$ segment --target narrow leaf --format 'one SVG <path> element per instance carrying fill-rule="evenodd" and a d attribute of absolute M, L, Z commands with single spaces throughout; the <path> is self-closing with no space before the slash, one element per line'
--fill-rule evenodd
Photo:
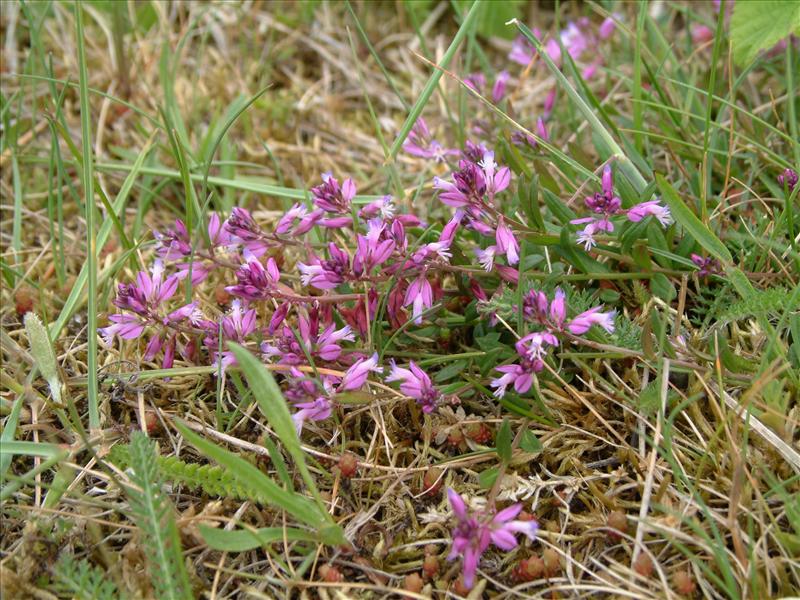
<path fill-rule="evenodd" d="M 670 183 L 661 174 L 656 174 L 656 180 L 663 199 L 669 207 L 673 217 L 699 244 L 711 254 L 725 264 L 730 264 L 733 260 L 731 254 L 719 238 L 706 226 L 698 218 L 680 198 Z"/>
<path fill-rule="evenodd" d="M 224 467 L 230 470 L 232 475 L 257 491 L 272 503 L 285 511 L 300 521 L 314 528 L 318 528 L 326 524 L 326 519 L 320 512 L 316 505 L 308 499 L 295 493 L 288 492 L 272 481 L 256 467 L 237 455 L 206 440 L 188 428 L 185 424 L 176 421 L 175 426 L 185 439 L 199 450 L 204 455 L 214 460 Z"/>
<path fill-rule="evenodd" d="M 230 552 L 241 552 L 265 546 L 285 539 L 289 541 L 304 541 L 315 542 L 315 536 L 309 532 L 294 528 L 267 527 L 254 530 L 240 529 L 229 531 L 214 528 L 201 524 L 199 527 L 200 533 L 207 545 L 214 550 Z"/>

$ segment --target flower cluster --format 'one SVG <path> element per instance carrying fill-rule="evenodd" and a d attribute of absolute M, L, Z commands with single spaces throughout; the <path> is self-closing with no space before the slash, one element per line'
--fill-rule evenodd
<path fill-rule="evenodd" d="M 613 233 L 615 227 L 611 219 L 617 216 L 626 216 L 629 221 L 638 222 L 649 216 L 654 216 L 665 228 L 673 222 L 669 209 L 661 204 L 660 200 L 651 200 L 639 203 L 627 210 L 622 208 L 622 200 L 615 195 L 613 188 L 613 174 L 610 166 L 606 165 L 603 171 L 602 180 L 602 193 L 597 193 L 585 199 L 585 205 L 593 212 L 593 216 L 571 220 L 570 223 L 585 225 L 577 237 L 578 243 L 582 244 L 587 251 L 596 245 L 595 234 L 599 232 Z"/>
<path fill-rule="evenodd" d="M 452 534 L 453 541 L 448 560 L 453 560 L 463 556 L 463 582 L 465 587 L 469 589 L 473 587 L 478 565 L 483 554 L 491 544 L 504 551 L 510 551 L 518 546 L 516 535 L 522 533 L 531 540 L 535 540 L 539 528 L 536 520 L 516 520 L 522 510 L 522 504 L 515 504 L 496 513 L 470 511 L 461 496 L 452 489 L 448 489 L 448 499 L 457 522 Z"/>
<path fill-rule="evenodd" d="M 535 375 L 543 370 L 549 349 L 559 346 L 559 337 L 567 333 L 577 336 L 585 335 L 595 324 L 610 333 L 614 331 L 614 311 L 602 312 L 601 307 L 594 307 L 577 315 L 572 320 L 567 320 L 566 294 L 558 287 L 551 302 L 545 293 L 532 289 L 523 298 L 522 310 L 525 320 L 534 323 L 538 330 L 519 339 L 515 345 L 517 360 L 513 364 L 498 366 L 495 370 L 503 374 L 491 381 L 491 387 L 495 388 L 494 396 L 503 397 L 510 385 L 517 393 L 523 394 L 529 391 L 533 384 Z"/>

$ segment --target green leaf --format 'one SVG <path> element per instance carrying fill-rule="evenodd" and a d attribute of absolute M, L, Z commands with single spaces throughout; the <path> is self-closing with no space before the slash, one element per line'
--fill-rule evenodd
<path fill-rule="evenodd" d="M 32 355 L 39 370 L 47 382 L 54 400 L 57 404 L 61 402 L 61 387 L 56 358 L 46 329 L 37 315 L 32 312 L 27 312 L 24 318 L 25 329 L 29 340 Z"/>
<path fill-rule="evenodd" d="M 756 58 L 760 51 L 772 47 L 780 40 L 791 34 L 800 32 L 800 3 L 795 0 L 737 0 L 734 5 L 730 31 L 734 54 L 734 58 L 739 66 L 745 66 Z"/>
<path fill-rule="evenodd" d="M 523 434 L 520 443 L 520 448 L 526 452 L 537 454 L 543 451 L 543 445 L 536 435 L 531 430 L 526 430 Z"/>
<path fill-rule="evenodd" d="M 669 207 L 675 221 L 684 227 L 688 234 L 692 237 L 711 254 L 725 264 L 729 264 L 733 261 L 731 254 L 722 242 L 707 226 L 703 224 L 685 203 L 679 198 L 677 193 L 668 181 L 661 174 L 656 174 L 656 180 L 663 199 Z"/>
<path fill-rule="evenodd" d="M 496 437 L 496 450 L 498 455 L 504 463 L 508 463 L 511 461 L 512 453 L 512 434 L 510 424 L 508 419 L 504 419 Z"/>
<path fill-rule="evenodd" d="M 315 504 L 307 498 L 283 489 L 271 480 L 255 466 L 235 454 L 216 445 L 203 438 L 191 430 L 183 423 L 176 421 L 175 426 L 185 439 L 199 450 L 204 455 L 214 460 L 230 471 L 233 476 L 256 491 L 276 506 L 282 509 L 300 521 L 314 528 L 322 528 L 327 522 L 327 518 L 323 515 Z"/>
<path fill-rule="evenodd" d="M 498 476 L 499 472 L 499 467 L 493 467 L 483 471 L 478 475 L 478 479 L 480 487 L 484 489 L 488 489 L 493 486 Z"/>
<path fill-rule="evenodd" d="M 654 273 L 650 281 L 651 291 L 658 297 L 667 302 L 674 300 L 677 295 L 674 285 L 670 281 L 663 273 Z"/>
<path fill-rule="evenodd" d="M 261 410 L 288 453 L 292 458 L 306 485 L 314 497 L 321 514 L 325 515 L 328 522 L 332 524 L 332 520 L 325 509 L 325 505 L 305 462 L 305 456 L 285 399 L 273 376 L 259 360 L 243 347 L 231 342 L 230 347 L 247 379 L 248 383 Z"/>
<path fill-rule="evenodd" d="M 214 550 L 230 552 L 241 552 L 265 546 L 285 539 L 289 541 L 316 541 L 314 534 L 295 528 L 289 528 L 271 527 L 252 530 L 240 529 L 229 531 L 214 528 L 201 524 L 199 528 L 200 533 L 207 545 Z"/>

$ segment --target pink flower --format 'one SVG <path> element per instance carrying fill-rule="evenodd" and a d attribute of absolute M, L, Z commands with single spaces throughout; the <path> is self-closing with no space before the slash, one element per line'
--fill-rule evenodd
<path fill-rule="evenodd" d="M 564 292 L 558 287 L 555 292 L 555 296 L 550 305 L 550 317 L 554 324 L 560 329 L 563 325 L 566 315 L 566 305 Z"/>
<path fill-rule="evenodd" d="M 433 304 L 433 290 L 424 273 L 421 273 L 409 286 L 406 292 L 403 305 L 413 305 L 412 313 L 414 318 L 414 323 L 418 325 L 422 323 L 422 313 L 427 309 L 431 308 Z"/>
<path fill-rule="evenodd" d="M 371 357 L 361 359 L 354 364 L 345 372 L 340 385 L 339 391 L 355 390 L 360 388 L 366 383 L 369 372 L 382 373 L 384 369 L 378 365 L 378 354 L 374 353 Z"/>
<path fill-rule="evenodd" d="M 798 183 L 799 178 L 797 172 L 790 168 L 786 168 L 781 174 L 777 176 L 777 181 L 778 185 L 782 187 L 786 186 L 791 193 Z"/>
<path fill-rule="evenodd" d="M 416 122 L 403 145 L 403 150 L 411 155 L 423 158 L 433 159 L 437 162 L 443 162 L 447 156 L 458 154 L 458 150 L 445 148 L 437 141 L 433 139 L 425 121 L 420 117 Z"/>
<path fill-rule="evenodd" d="M 333 407 L 331 401 L 322 395 L 312 401 L 306 402 L 295 403 L 294 406 L 299 409 L 292 417 L 298 436 L 301 434 L 304 424 L 307 420 L 318 421 L 325 420 L 331 416 Z"/>
<path fill-rule="evenodd" d="M 297 203 L 280 219 L 275 230 L 275 235 L 289 234 L 293 236 L 303 235 L 312 229 L 320 220 L 325 212 L 321 209 L 319 209 L 309 212 L 305 206 Z M 294 225 L 295 221 L 299 221 L 297 225 Z"/>
<path fill-rule="evenodd" d="M 535 57 L 536 53 L 535 47 L 524 36 L 520 35 L 515 38 L 512 44 L 512 49 L 508 57 L 512 61 L 527 67 Z M 533 30 L 534 35 L 537 39 L 541 39 L 541 31 L 535 27 Z"/>
<path fill-rule="evenodd" d="M 696 24 L 691 27 L 691 35 L 693 43 L 698 45 L 709 42 L 714 39 L 714 31 L 706 25 Z"/>
<path fill-rule="evenodd" d="M 324 173 L 322 176 L 323 183 L 311 189 L 313 200 L 318 208 L 330 213 L 345 214 L 349 214 L 351 202 L 356 193 L 356 187 L 352 179 L 345 179 L 341 186 L 331 173 Z"/>
<path fill-rule="evenodd" d="M 409 397 L 414 398 L 418 402 L 425 413 L 433 412 L 441 394 L 433 385 L 428 375 L 423 371 L 411 360 L 408 369 L 399 367 L 392 360 L 390 374 L 386 379 L 387 382 L 398 381 L 404 382 L 400 385 L 400 390 Z"/>
<path fill-rule="evenodd" d="M 510 77 L 510 75 L 507 71 L 503 70 L 496 76 L 492 91 L 492 99 L 493 103 L 497 104 L 505 97 L 507 84 Z"/>
<path fill-rule="evenodd" d="M 258 257 L 264 254 L 270 244 L 265 238 L 262 230 L 256 223 L 248 211 L 242 208 L 237 207 L 232 210 L 231 214 L 224 225 L 224 230 L 230 237 L 230 241 L 241 245 L 254 256 Z"/>
<path fill-rule="evenodd" d="M 522 504 L 515 504 L 494 514 L 490 512 L 470 512 L 461 496 L 452 489 L 448 489 L 448 499 L 457 522 L 452 534 L 453 540 L 448 560 L 452 560 L 463 556 L 463 581 L 466 588 L 473 588 L 475 576 L 481 555 L 493 544 L 502 551 L 510 551 L 518 545 L 516 534 L 521 533 L 535 541 L 539 523 L 535 521 L 526 521 L 514 520 L 522 510 Z"/>
<path fill-rule="evenodd" d="M 341 249 L 332 242 L 328 246 L 330 259 L 322 260 L 312 255 L 313 264 L 298 263 L 297 266 L 301 273 L 301 281 L 306 287 L 310 285 L 323 290 L 335 288 L 345 281 L 345 277 L 350 271 L 350 258 L 346 251 Z"/>
<path fill-rule="evenodd" d="M 394 240 L 383 235 L 386 226 L 380 219 L 374 219 L 368 223 L 368 231 L 366 236 L 359 234 L 357 238 L 357 249 L 353 261 L 353 271 L 356 276 L 368 275 L 372 269 L 386 262 L 395 250 L 395 244 Z"/>
<path fill-rule="evenodd" d="M 233 295 L 250 300 L 256 300 L 270 298 L 275 291 L 280 278 L 280 273 L 274 258 L 269 258 L 265 267 L 254 255 L 244 252 L 247 262 L 237 270 L 236 275 L 238 281 L 236 285 L 224 288 Z"/>
<path fill-rule="evenodd" d="M 519 261 L 519 245 L 511 229 L 505 225 L 504 219 L 500 215 L 496 233 L 496 244 L 498 252 L 506 255 L 506 259 L 509 265 L 516 265 Z"/>
<path fill-rule="evenodd" d="M 611 16 L 606 18 L 599 27 L 598 32 L 600 38 L 604 40 L 609 38 L 613 33 L 616 27 L 616 21 L 620 19 L 622 16 L 616 13 Z"/>
<path fill-rule="evenodd" d="M 601 307 L 595 307 L 580 314 L 568 323 L 567 328 L 573 335 L 582 335 L 588 331 L 593 325 L 598 325 L 604 329 L 609 333 L 613 333 L 614 329 L 614 321 L 615 311 L 601 313 Z"/>
<path fill-rule="evenodd" d="M 669 226 L 673 221 L 670 213 L 669 208 L 661 205 L 659 200 L 651 200 L 636 205 L 628 210 L 627 214 L 629 221 L 637 222 L 649 215 L 655 216 L 660 223 L 665 227 Z"/>

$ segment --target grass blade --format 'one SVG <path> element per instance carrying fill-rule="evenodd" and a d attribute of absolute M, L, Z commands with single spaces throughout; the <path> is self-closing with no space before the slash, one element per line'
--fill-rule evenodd
<path fill-rule="evenodd" d="M 684 227 L 689 234 L 706 250 L 725 265 L 730 265 L 733 259 L 727 248 L 722 242 L 707 226 L 703 224 L 687 205 L 679 198 L 677 193 L 670 183 L 660 174 L 656 174 L 657 185 L 675 220 Z"/>
<path fill-rule="evenodd" d="M 442 59 L 440 65 L 441 69 L 434 70 L 416 102 L 412 108 L 398 135 L 390 149 L 390 158 L 394 160 L 412 128 L 421 114 L 428 100 L 433 93 L 443 73 L 442 69 L 446 69 L 476 17 L 482 0 L 476 0 L 467 14 Z"/>
<path fill-rule="evenodd" d="M 75 9 L 79 75 L 79 85 L 82 149 L 83 160 L 82 181 L 84 192 L 86 231 L 86 264 L 88 295 L 87 300 L 87 361 L 89 430 L 95 430 L 100 428 L 99 395 L 97 373 L 97 244 L 95 228 L 94 177 L 93 167 L 94 161 L 91 145 L 90 109 L 88 91 L 88 75 L 84 39 L 82 3 L 76 2 Z"/>

